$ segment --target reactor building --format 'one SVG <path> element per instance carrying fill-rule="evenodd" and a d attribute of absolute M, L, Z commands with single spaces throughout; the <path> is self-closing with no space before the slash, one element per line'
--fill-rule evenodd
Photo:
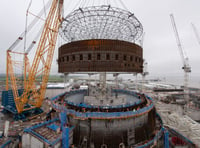
<path fill-rule="evenodd" d="M 163 140 L 164 131 L 160 117 L 156 113 L 155 107 L 151 98 L 143 94 L 128 90 L 120 89 L 117 84 L 113 86 L 106 84 L 106 72 L 112 73 L 116 76 L 121 73 L 142 73 L 143 69 L 143 50 L 141 46 L 137 44 L 139 39 L 143 33 L 143 29 L 142 25 L 132 12 L 109 6 L 90 6 L 92 7 L 80 8 L 67 15 L 62 23 L 60 33 L 67 43 L 63 45 L 59 48 L 58 67 L 59 65 L 58 71 L 61 73 L 99 73 L 99 81 L 95 84 L 88 84 L 88 89 L 84 90 L 73 90 L 52 98 L 52 107 L 56 110 L 66 113 L 69 125 L 74 126 L 73 135 L 73 144 L 77 147 L 99 147 L 104 148 L 129 147 L 159 145 L 163 145 Z"/>

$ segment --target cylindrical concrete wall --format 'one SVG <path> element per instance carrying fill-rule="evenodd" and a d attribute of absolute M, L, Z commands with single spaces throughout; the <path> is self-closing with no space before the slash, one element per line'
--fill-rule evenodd
<path fill-rule="evenodd" d="M 57 70 L 61 73 L 72 72 L 135 72 L 142 73 L 143 63 L 143 55 L 142 48 L 136 44 L 124 41 L 114 40 L 99 39 L 95 39 L 93 40 L 89 40 L 77 41 L 69 43 L 64 45 L 59 48 L 59 55 L 58 60 L 59 70 Z"/>
<path fill-rule="evenodd" d="M 120 143 L 124 143 L 126 145 L 133 145 L 141 142 L 148 139 L 149 137 L 153 136 L 153 132 L 155 129 L 155 121 L 156 119 L 151 116 L 155 116 L 155 111 L 153 110 L 143 115 L 136 117 L 124 119 L 116 119 L 108 120 L 110 119 L 100 120 L 91 119 L 85 120 L 81 120 L 71 117 L 69 123 L 75 126 L 74 133 L 74 143 L 77 144 L 83 139 L 87 139 L 89 144 L 90 142 L 95 143 L 95 147 L 99 147 L 103 144 L 106 143 L 108 147 L 114 148 L 118 147 Z M 150 116 L 152 120 L 149 120 Z"/>

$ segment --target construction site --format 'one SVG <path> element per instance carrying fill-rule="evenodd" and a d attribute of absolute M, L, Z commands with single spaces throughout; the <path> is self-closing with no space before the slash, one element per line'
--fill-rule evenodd
<path fill-rule="evenodd" d="M 0 119 L 0 148 L 136 148 L 198 148 L 200 144 L 200 88 L 189 87 L 189 75 L 192 70 L 182 45 L 175 20 L 174 14 L 170 13 L 169 16 L 175 37 L 182 62 L 182 68 L 184 75 L 184 80 L 181 86 L 164 83 L 156 79 L 147 79 L 149 72 L 147 66 L 147 62 L 144 58 L 145 50 L 143 46 L 145 31 L 139 17 L 127 9 L 125 1 L 118 0 L 118 4 L 114 4 L 109 0 L 96 3 L 89 0 L 79 0 L 74 9 L 65 14 L 64 0 L 49 0 L 44 6 L 38 14 L 32 14 L 31 9 L 32 1 L 30 1 L 26 13 L 26 22 L 24 31 L 8 49 L 6 53 L 6 73 L 0 80 L 0 102 L 1 106 Z M 53 60 L 56 53 L 58 56 L 56 62 L 58 69 L 59 76 L 51 76 L 51 70 L 54 65 Z M 192 23 L 192 27 L 196 37 L 200 44 L 200 39 L 197 28 Z M 31 22 L 29 19 L 29 15 L 35 16 Z M 69 2 L 65 0 L 65 5 L 70 6 Z M 41 22 L 41 28 L 37 24 Z M 19 50 L 19 46 L 24 47 Z M 34 28 L 36 26 L 35 30 L 31 32 Z M 34 33 L 37 29 L 38 33 Z"/>

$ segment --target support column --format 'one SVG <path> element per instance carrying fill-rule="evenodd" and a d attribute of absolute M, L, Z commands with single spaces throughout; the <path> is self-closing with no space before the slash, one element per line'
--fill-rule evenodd
<path fill-rule="evenodd" d="M 145 88 L 144 83 L 145 85 L 145 76 L 146 75 L 142 74 L 142 93 L 145 93 Z"/>
<path fill-rule="evenodd" d="M 113 77 L 115 77 L 115 80 L 116 88 L 119 88 L 119 78 L 118 80 L 119 73 L 115 73 L 114 72 Z"/>
<path fill-rule="evenodd" d="M 189 87 L 188 87 L 189 73 L 188 72 L 184 72 L 184 98 L 186 105 L 185 104 L 185 109 L 186 109 L 188 104 L 189 104 L 190 99 L 189 94 Z"/>
<path fill-rule="evenodd" d="M 106 72 L 101 72 L 99 76 L 100 86 L 101 91 L 102 95 L 102 98 L 105 98 L 106 96 Z"/>
<path fill-rule="evenodd" d="M 96 73 L 88 73 L 89 79 L 88 81 L 90 86 L 91 83 L 91 76 L 95 74 Z"/>
<path fill-rule="evenodd" d="M 133 76 L 135 76 L 135 90 L 138 90 L 138 82 L 137 73 L 134 73 Z"/>
<path fill-rule="evenodd" d="M 69 74 L 70 73 L 64 73 L 64 88 L 66 88 L 67 79 Z"/>
<path fill-rule="evenodd" d="M 145 87 L 144 86 L 146 74 L 147 76 L 149 74 L 147 70 L 147 62 L 144 61 L 143 66 L 142 80 L 142 92 L 145 93 Z"/>

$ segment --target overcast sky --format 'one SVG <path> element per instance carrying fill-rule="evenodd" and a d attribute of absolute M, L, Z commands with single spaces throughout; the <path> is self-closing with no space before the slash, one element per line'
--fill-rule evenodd
<path fill-rule="evenodd" d="M 150 73 L 150 75 L 161 76 L 183 76 L 183 71 L 181 68 L 183 64 L 182 63 L 178 48 L 176 42 L 170 19 L 169 14 L 173 13 L 174 15 L 180 38 L 185 51 L 189 59 L 190 64 L 192 68 L 192 76 L 200 76 L 200 46 L 198 43 L 191 26 L 191 23 L 194 23 L 200 34 L 200 0 L 122 0 L 128 9 L 129 11 L 133 12 L 143 25 L 145 34 L 144 43 L 144 59 L 146 59 L 148 63 L 148 70 Z M 1 50 L 0 59 L 0 73 L 5 73 L 6 69 L 6 50 L 24 30 L 26 10 L 30 0 L 0 0 L 0 16 L 1 20 L 0 27 L 0 52 Z M 36 15 L 42 7 L 42 0 L 33 0 L 31 11 Z M 65 0 L 65 15 L 74 7 L 78 0 Z M 57 66 L 56 62 L 57 56 L 57 49 L 56 51 L 52 67 L 52 72 L 53 74 L 57 73 Z M 114 3 L 113 0 L 101 0 L 102 3 L 106 3 L 109 1 L 111 1 L 113 5 L 117 5 L 121 8 L 119 1 Z M 88 3 L 93 0 L 88 0 Z"/>

